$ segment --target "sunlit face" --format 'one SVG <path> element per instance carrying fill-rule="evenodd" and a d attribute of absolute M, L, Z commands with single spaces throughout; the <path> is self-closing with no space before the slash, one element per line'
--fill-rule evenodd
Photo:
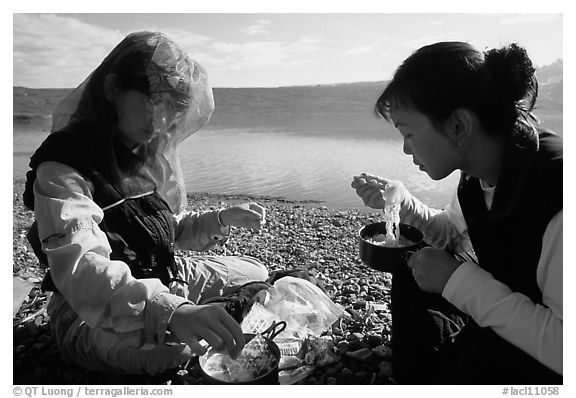
<path fill-rule="evenodd" d="M 460 157 L 452 141 L 442 132 L 435 127 L 430 119 L 422 113 L 409 108 L 392 108 L 391 113 L 391 118 L 403 137 L 403 151 L 408 155 L 412 155 L 413 161 L 421 170 L 426 172 L 432 179 L 437 180 L 443 179 L 455 170 L 459 168 Z"/>

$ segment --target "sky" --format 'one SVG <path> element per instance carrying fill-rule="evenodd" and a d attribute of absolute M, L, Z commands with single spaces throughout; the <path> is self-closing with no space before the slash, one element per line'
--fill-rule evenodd
<path fill-rule="evenodd" d="M 522 12 L 433 12 L 415 13 L 365 12 L 363 7 L 359 12 L 320 13 L 272 12 L 238 12 L 231 6 L 232 12 L 124 13 L 115 12 L 97 13 L 45 13 L 15 12 L 13 16 L 13 85 L 34 88 L 66 88 L 78 86 L 127 33 L 140 30 L 160 30 L 178 43 L 207 70 L 213 87 L 270 87 L 386 80 L 391 78 L 395 69 L 410 53 L 423 45 L 442 40 L 466 41 L 481 49 L 495 48 L 513 42 L 523 45 L 537 66 L 550 64 L 563 57 L 563 14 L 557 11 Z"/>

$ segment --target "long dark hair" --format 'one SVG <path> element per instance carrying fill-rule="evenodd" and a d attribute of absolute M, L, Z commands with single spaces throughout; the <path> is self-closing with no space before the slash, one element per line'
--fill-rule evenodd
<path fill-rule="evenodd" d="M 481 52 L 464 42 L 439 42 L 419 49 L 406 59 L 396 71 L 392 80 L 378 99 L 376 105 L 376 112 L 390 122 L 390 107 L 397 105 L 408 106 L 427 115 L 440 130 L 443 123 L 455 109 L 463 108 L 474 112 L 488 131 L 494 134 L 511 134 L 519 118 L 536 120 L 532 114 L 538 92 L 538 84 L 535 75 L 535 69 L 525 49 L 517 44 L 511 44 L 498 49 Z"/>
<path fill-rule="evenodd" d="M 118 120 L 114 104 L 107 100 L 105 93 L 105 79 L 110 74 L 117 75 L 116 83 L 119 89 L 124 90 L 135 89 L 149 96 L 150 87 L 146 70 L 154 51 L 154 47 L 146 44 L 148 39 L 159 34 L 155 32 L 136 32 L 128 35 L 119 43 L 92 73 L 83 92 L 77 109 L 71 117 L 70 123 L 64 130 L 80 134 L 89 142 L 92 150 L 98 154 L 97 158 L 102 159 L 97 166 L 113 184 L 118 183 L 121 177 L 118 172 L 123 168 L 117 156 L 118 142 L 116 127 Z"/>

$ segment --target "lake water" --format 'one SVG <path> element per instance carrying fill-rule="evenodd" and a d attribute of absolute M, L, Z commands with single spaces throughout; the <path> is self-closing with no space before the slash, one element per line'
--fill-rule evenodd
<path fill-rule="evenodd" d="M 403 154 L 401 140 L 396 132 L 383 121 L 368 122 L 346 118 L 331 118 L 328 122 L 324 116 L 303 120 L 299 118 L 299 123 L 287 122 L 286 116 L 280 120 L 244 120 L 212 122 L 182 143 L 179 149 L 187 190 L 191 192 L 206 192 L 228 194 L 250 194 L 271 196 L 297 200 L 314 200 L 323 201 L 325 206 L 335 208 L 362 208 L 362 202 L 349 186 L 353 176 L 365 172 L 396 179 L 402 180 L 412 193 L 431 206 L 442 207 L 448 203 L 455 189 L 458 179 L 457 172 L 442 181 L 433 181 L 413 164 L 411 157 Z M 27 124 L 14 124 L 13 145 L 13 178 L 24 178 L 29 158 L 35 149 L 47 135 L 47 126 L 37 123 Z"/>

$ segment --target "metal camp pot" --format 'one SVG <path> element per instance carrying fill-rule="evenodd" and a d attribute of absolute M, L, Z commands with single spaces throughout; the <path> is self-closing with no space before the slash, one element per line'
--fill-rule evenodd
<path fill-rule="evenodd" d="M 406 246 L 392 247 L 383 246 L 372 243 L 368 239 L 379 234 L 386 234 L 386 222 L 379 222 L 364 226 L 359 231 L 359 254 L 360 258 L 367 266 L 380 271 L 389 272 L 393 272 L 401 266 L 405 265 L 410 255 L 426 245 L 423 239 L 423 233 L 415 227 L 405 224 L 399 223 L 400 235 L 414 243 Z"/>
<path fill-rule="evenodd" d="M 270 327 L 260 334 L 264 337 L 268 349 L 274 357 L 274 365 L 268 369 L 266 373 L 260 375 L 253 379 L 243 381 L 233 382 L 217 378 L 216 375 L 210 373 L 205 366 L 210 355 L 209 352 L 206 353 L 199 358 L 199 363 L 202 374 L 205 379 L 209 384 L 230 385 L 266 385 L 279 384 L 279 364 L 281 356 L 279 348 L 273 341 L 274 338 L 286 328 L 286 323 L 282 321 L 277 323 L 275 321 Z M 246 333 L 244 336 L 246 344 L 256 336 L 256 334 L 250 334 Z"/>

